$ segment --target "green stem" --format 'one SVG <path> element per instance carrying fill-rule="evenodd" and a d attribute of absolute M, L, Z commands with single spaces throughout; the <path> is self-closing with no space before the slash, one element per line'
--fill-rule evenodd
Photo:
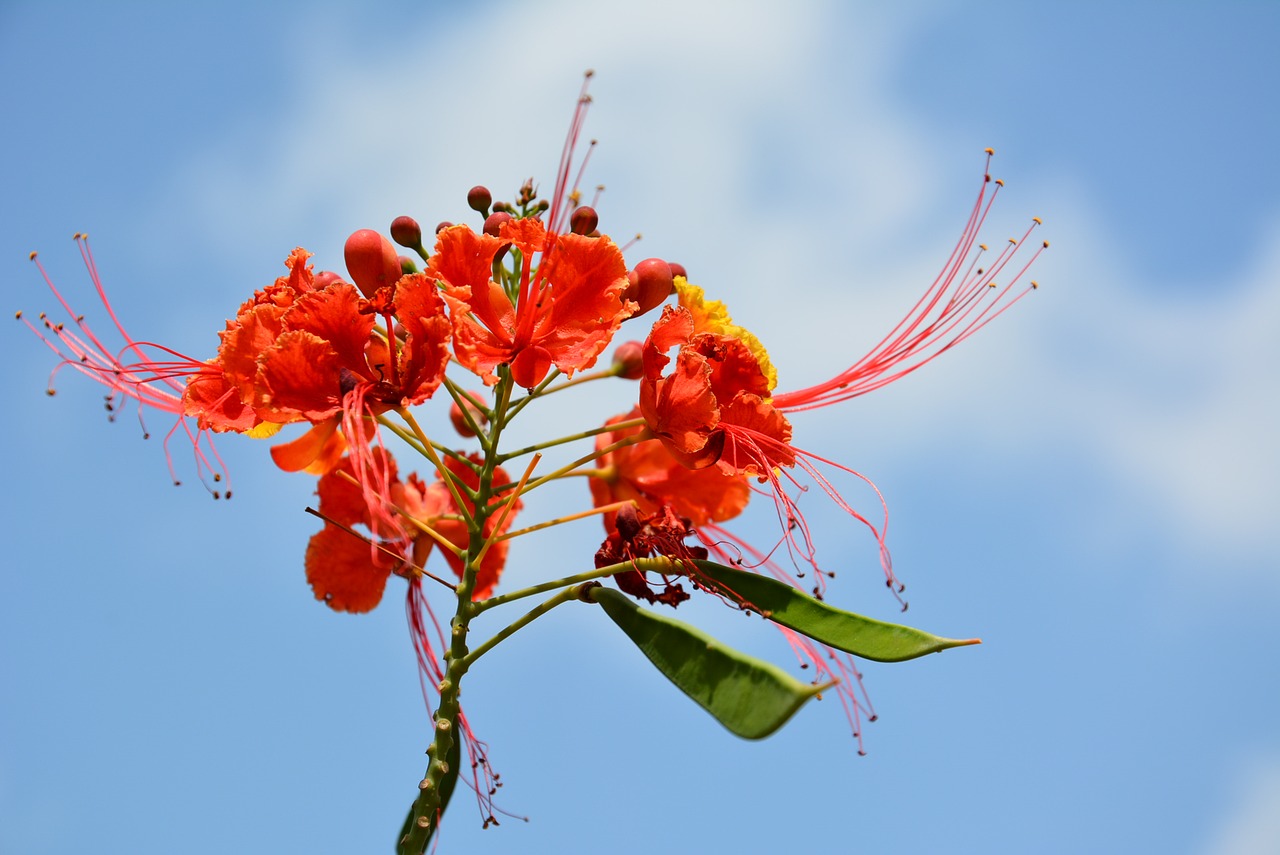
<path fill-rule="evenodd" d="M 542 603 L 497 633 L 492 637 L 469 653 L 464 660 L 464 664 L 468 669 L 477 660 L 487 652 L 525 626 L 563 603 L 578 599 L 581 592 L 581 586 L 576 586 L 565 589 Z"/>
<path fill-rule="evenodd" d="M 527 483 L 522 493 L 526 494 L 541 485 L 565 476 L 571 473 L 581 465 L 597 459 L 616 450 L 648 440 L 652 437 L 647 430 L 618 441 L 604 448 L 592 452 L 548 474 Z M 514 488 L 514 483 L 497 488 L 500 493 L 508 488 Z"/>
<path fill-rule="evenodd" d="M 610 432 L 628 429 L 632 427 L 644 426 L 646 423 L 644 418 L 637 418 L 631 420 L 607 425 L 535 444 L 510 452 L 498 455 L 499 462 L 504 463 L 512 459 L 526 454 Z"/>
<path fill-rule="evenodd" d="M 672 573 L 676 568 L 677 564 L 666 556 L 655 557 L 622 562 L 571 576 L 538 584 L 476 602 L 472 604 L 473 615 L 478 615 L 497 606 L 546 592 L 603 578 L 632 569 L 658 573 Z"/>

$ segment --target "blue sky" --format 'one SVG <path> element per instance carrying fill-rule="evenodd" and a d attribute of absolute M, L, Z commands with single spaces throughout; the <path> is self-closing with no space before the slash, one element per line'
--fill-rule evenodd
<path fill-rule="evenodd" d="M 589 179 L 606 184 L 601 227 L 645 239 L 629 257 L 673 257 L 767 344 L 788 388 L 821 380 L 859 357 L 911 304 L 950 251 L 977 186 L 987 145 L 1007 186 L 989 226 L 996 243 L 1038 214 L 1053 245 L 1035 268 L 1042 289 L 964 346 L 888 389 L 796 419 L 797 443 L 871 475 L 889 502 L 895 566 L 910 586 L 912 622 L 945 634 L 981 635 L 984 646 L 866 672 L 880 720 L 866 728 L 868 757 L 859 757 L 836 704 L 813 704 L 765 743 L 739 742 L 671 689 L 590 609 L 558 609 L 472 672 L 464 701 L 504 778 L 501 805 L 532 820 L 485 831 L 465 798 L 449 811 L 441 852 L 689 851 L 1159 852 L 1223 855 L 1280 850 L 1280 686 L 1270 652 L 1277 615 L 1280 399 L 1280 121 L 1274 108 L 1280 9 L 1272 4 L 912 4 L 891 12 L 860 4 L 490 3 L 447 13 L 429 4 L 199 9 L 10 3 L 0 8 L 0 101 L 10 121 L 0 143 L 0 275 L 13 310 L 53 308 L 27 255 L 33 248 L 83 312 L 96 309 L 70 234 L 88 231 L 114 304 L 133 333 L 204 357 L 226 316 L 300 244 L 336 268 L 345 235 L 409 212 L 427 223 L 464 217 L 466 188 L 481 182 L 506 195 L 530 174 L 550 180 L 583 68 L 597 69 L 587 133 L 601 140 Z M 0 610 L 0 852 L 298 851 L 388 850 L 421 771 L 427 723 L 396 598 L 365 617 L 335 615 L 313 600 L 301 573 L 313 481 L 274 470 L 260 442 L 223 442 L 237 497 L 215 505 L 195 482 L 172 488 L 158 439 L 144 442 L 132 414 L 106 424 L 97 387 L 68 374 L 46 398 L 50 355 L 17 323 L 0 343 L 10 373 L 4 579 Z M 808 502 L 821 553 L 842 570 L 830 598 L 845 607 L 893 620 L 896 606 L 877 581 L 874 544 L 835 509 Z M 586 522 L 516 546 L 508 574 L 512 584 L 586 568 L 600 531 Z M 625 410 L 634 389 L 617 386 L 529 418 L 532 439 Z M 787 664 L 779 637 L 709 604 L 680 611 L 724 640 Z M 529 508 L 530 521 L 586 499 L 568 488 Z"/>

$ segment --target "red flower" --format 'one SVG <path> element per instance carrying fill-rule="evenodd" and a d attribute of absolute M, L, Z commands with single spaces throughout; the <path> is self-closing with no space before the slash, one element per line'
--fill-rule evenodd
<path fill-rule="evenodd" d="M 379 604 L 388 578 L 393 572 L 411 578 L 418 576 L 436 545 L 434 537 L 418 524 L 428 527 L 458 549 L 467 550 L 470 535 L 449 488 L 439 477 L 428 485 L 412 473 L 401 481 L 394 458 L 381 447 L 374 447 L 365 462 L 366 472 L 356 471 L 361 464 L 348 456 L 318 481 L 319 513 L 328 521 L 323 529 L 311 538 L 306 557 L 307 578 L 316 596 L 338 611 L 365 612 Z M 507 557 L 508 543 L 496 541 L 481 558 L 472 599 L 489 597 L 500 578 Z M 467 462 L 448 456 L 445 464 L 451 476 L 472 489 L 480 482 L 470 463 L 481 462 L 477 455 Z M 518 499 L 509 512 L 490 516 L 483 531 L 486 538 L 497 538 L 509 529 L 521 505 Z M 465 562 L 450 550 L 441 550 L 448 564 L 460 579 Z M 510 482 L 506 472 L 499 467 L 495 472 L 494 487 Z M 347 529 L 365 527 L 373 537 L 367 543 Z M 373 504 L 364 487 L 376 484 Z M 476 513 L 474 505 L 467 504 L 468 513 Z"/>
<path fill-rule="evenodd" d="M 625 264 L 620 251 L 610 238 L 548 233 L 539 219 L 511 219 L 501 225 L 498 237 L 476 233 L 466 226 L 453 226 L 441 232 L 426 272 L 443 286 L 453 320 L 454 345 L 458 362 L 492 385 L 498 381 L 493 369 L 507 363 L 517 384 L 528 389 L 543 381 L 552 365 L 567 375 L 593 365 L 620 325 L 636 306 L 620 298 L 627 285 Z M 492 277 L 495 256 L 508 245 L 519 251 L 523 262 L 516 294 L 510 296 Z"/>
<path fill-rule="evenodd" d="M 669 506 L 695 529 L 707 524 L 726 521 L 740 514 L 749 501 L 751 492 L 745 476 L 726 473 L 715 467 L 692 470 L 682 465 L 663 442 L 648 440 L 603 454 L 598 460 L 599 473 L 589 481 L 595 507 L 600 507 L 620 501 L 633 501 L 642 516 L 650 516 Z M 599 434 L 595 440 L 598 451 L 621 440 L 638 434 L 645 430 L 641 425 Z M 630 413 L 610 419 L 605 425 L 633 420 L 641 414 L 636 408 Z M 604 521 L 607 529 L 614 528 L 614 514 L 607 514 Z"/>
<path fill-rule="evenodd" d="M 794 451 L 790 448 L 791 426 L 770 402 L 772 379 L 767 357 L 753 337 L 729 323 L 726 314 L 721 321 L 705 311 L 701 290 L 678 279 L 681 306 L 665 308 L 645 343 L 639 407 L 651 430 L 681 463 L 695 469 L 716 464 L 725 472 L 761 476 L 774 467 L 795 465 Z M 664 377 L 663 373 L 672 360 L 667 354 L 672 348 L 677 348 L 674 369 Z"/>

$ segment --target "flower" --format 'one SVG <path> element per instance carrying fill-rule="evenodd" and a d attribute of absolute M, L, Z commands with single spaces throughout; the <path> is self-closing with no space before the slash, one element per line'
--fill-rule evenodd
<path fill-rule="evenodd" d="M 280 467 L 294 472 L 314 465 L 317 472 L 327 471 L 349 442 L 362 449 L 368 445 L 362 420 L 386 410 L 427 401 L 442 382 L 449 355 L 449 326 L 443 303 L 433 283 L 422 274 L 407 274 L 388 286 L 380 286 L 369 301 L 352 285 L 332 276 L 320 286 L 306 262 L 311 254 L 299 247 L 285 261 L 291 273 L 246 301 L 221 335 L 218 357 L 209 364 L 218 369 L 186 387 L 187 412 L 209 429 L 269 432 L 284 424 L 306 420 L 315 427 L 295 441 L 273 448 L 273 458 Z M 385 318 L 386 328 L 375 330 L 375 315 Z M 346 442 L 334 434 L 340 423 L 345 426 Z"/>
<path fill-rule="evenodd" d="M 989 265 L 981 265 L 988 246 L 976 242 L 985 218 L 1003 181 L 992 181 L 988 172 L 992 151 L 988 149 L 983 182 L 964 230 L 941 272 L 908 314 L 870 353 L 826 382 L 791 392 L 776 392 L 777 375 L 762 344 L 752 333 L 734 324 L 722 302 L 707 300 L 703 291 L 677 276 L 678 305 L 666 307 L 645 341 L 639 407 L 649 429 L 680 463 L 695 470 L 715 465 L 723 472 L 753 476 L 770 486 L 788 550 L 815 571 L 814 596 L 821 596 L 823 583 L 808 526 L 788 488 L 804 490 L 790 470 L 801 468 L 840 508 L 866 526 L 877 540 L 887 584 L 899 594 L 903 587 L 894 574 L 885 539 L 888 511 L 878 526 L 850 506 L 818 467 L 831 467 L 876 486 L 855 470 L 795 447 L 788 415 L 848 400 L 911 373 L 976 332 L 1036 287 L 1036 282 L 1020 283 L 1048 241 L 1023 260 L 1020 252 L 1042 221 L 1036 217 L 1021 238 L 1013 238 Z M 1001 287 L 994 277 L 1009 277 Z"/>
<path fill-rule="evenodd" d="M 650 516 L 667 506 L 695 528 L 732 519 L 742 512 L 750 498 L 750 488 L 745 476 L 725 472 L 716 467 L 690 469 L 681 464 L 664 443 L 650 440 L 606 450 L 622 441 L 636 437 L 645 431 L 644 425 L 633 425 L 598 434 L 596 441 L 599 468 L 589 482 L 594 505 L 602 507 L 621 501 L 632 501 L 641 515 Z M 636 407 L 630 413 L 607 420 L 606 426 L 637 421 L 641 411 Z M 606 529 L 612 528 L 614 514 L 605 515 Z"/>
<path fill-rule="evenodd" d="M 427 484 L 414 473 L 401 480 L 394 457 L 379 445 L 363 461 L 347 455 L 318 481 L 319 514 L 327 523 L 311 540 L 306 551 L 306 575 L 316 597 L 337 611 L 364 612 L 378 606 L 391 573 L 412 579 L 422 576 L 429 556 L 438 542 L 454 574 L 462 579 L 470 533 L 454 494 L 444 478 L 473 489 L 478 483 L 477 456 L 446 457 L 447 473 Z M 476 600 L 490 596 L 502 573 L 508 553 L 508 542 L 498 540 L 510 527 L 522 503 L 517 499 L 486 519 L 484 538 L 495 541 L 481 559 L 472 596 Z M 363 485 L 375 483 L 386 507 L 380 510 L 370 506 Z M 506 472 L 498 466 L 493 483 L 499 486 L 510 482 Z M 373 537 L 367 540 L 352 529 L 358 525 L 370 531 Z M 474 517 L 478 510 L 473 503 L 465 503 L 465 514 Z M 360 464 L 370 469 L 362 474 L 355 470 Z M 393 518 L 406 520 L 404 524 L 386 522 Z"/>
<path fill-rule="evenodd" d="M 509 363 L 515 383 L 529 389 L 543 381 L 553 365 L 566 376 L 593 365 L 620 325 L 634 310 L 636 305 L 620 298 L 627 286 L 626 269 L 621 252 L 609 237 L 550 233 L 539 219 L 525 218 L 503 221 L 496 235 L 478 234 L 464 224 L 441 231 L 426 273 L 442 286 L 452 315 L 455 352 L 460 363 L 492 385 L 497 382 L 496 366 Z M 492 279 L 495 258 L 510 247 L 518 251 L 522 264 L 516 292 L 511 295 Z"/>
<path fill-rule="evenodd" d="M 639 408 L 651 430 L 684 465 L 694 469 L 716 464 L 725 472 L 762 476 L 774 467 L 794 465 L 794 454 L 790 447 L 791 425 L 772 405 L 769 397 L 777 377 L 763 347 L 751 333 L 733 324 L 721 303 L 706 303 L 702 291 L 680 278 L 676 279 L 680 305 L 666 307 L 644 344 L 644 372 L 640 386 Z M 662 373 L 671 362 L 667 352 L 677 347 L 676 364 L 669 374 Z"/>

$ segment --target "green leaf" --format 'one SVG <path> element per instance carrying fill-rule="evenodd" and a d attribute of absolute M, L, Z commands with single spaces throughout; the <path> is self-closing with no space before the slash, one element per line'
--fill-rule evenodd
<path fill-rule="evenodd" d="M 829 646 L 867 659 L 885 662 L 900 662 L 955 647 L 979 644 L 980 640 L 942 638 L 914 628 L 880 621 L 832 607 L 787 584 L 766 576 L 706 561 L 697 561 L 698 573 L 692 578 L 700 583 L 774 622 L 787 627 Z"/>
<path fill-rule="evenodd" d="M 447 769 L 440 783 L 440 798 L 439 813 L 441 818 L 450 800 L 457 782 L 461 766 L 461 739 L 455 738 L 446 756 Z M 396 853 L 414 850 L 402 842 L 415 830 L 414 819 L 415 805 L 411 805 L 410 810 L 397 837 Z M 417 853 L 424 853 L 439 824 L 438 820 L 427 830 L 426 835 L 415 849 Z"/>
<path fill-rule="evenodd" d="M 640 607 L 621 592 L 597 586 L 589 594 L 664 675 L 732 732 L 747 739 L 760 739 L 775 732 L 808 700 L 830 686 L 801 683 L 778 667 L 725 647 L 706 634 L 685 624 Z"/>

